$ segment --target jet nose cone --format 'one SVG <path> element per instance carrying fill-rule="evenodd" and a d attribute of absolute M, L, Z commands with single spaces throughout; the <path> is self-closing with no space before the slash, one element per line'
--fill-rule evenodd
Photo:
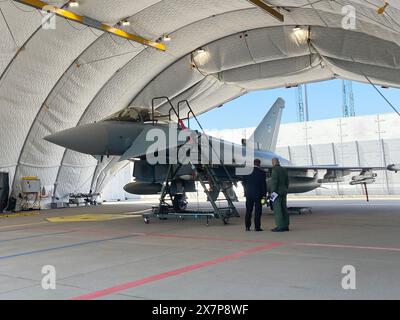
<path fill-rule="evenodd" d="M 43 138 L 47 141 L 68 149 L 87 154 L 94 155 L 99 155 L 103 154 L 106 147 L 107 141 L 107 137 L 106 130 L 99 124 L 90 124 L 69 129 L 61 131 L 45 137 Z"/>
<path fill-rule="evenodd" d="M 58 132 L 47 136 L 43 138 L 45 140 L 51 143 L 64 147 L 65 145 L 65 141 L 63 141 L 64 136 L 61 134 L 63 131 L 62 132 Z"/>

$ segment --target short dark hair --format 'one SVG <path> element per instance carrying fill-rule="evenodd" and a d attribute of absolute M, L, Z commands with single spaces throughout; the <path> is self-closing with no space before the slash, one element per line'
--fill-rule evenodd
<path fill-rule="evenodd" d="M 254 159 L 254 165 L 256 166 L 260 166 L 261 164 L 261 163 L 260 159 Z"/>

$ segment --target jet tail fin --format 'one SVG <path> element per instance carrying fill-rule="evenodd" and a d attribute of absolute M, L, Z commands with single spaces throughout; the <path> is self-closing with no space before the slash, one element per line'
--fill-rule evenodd
<path fill-rule="evenodd" d="M 253 142 L 255 149 L 267 151 L 275 151 L 276 147 L 279 130 L 283 108 L 285 107 L 285 101 L 279 97 L 275 102 L 266 115 L 255 130 L 251 137 L 248 140 Z"/>

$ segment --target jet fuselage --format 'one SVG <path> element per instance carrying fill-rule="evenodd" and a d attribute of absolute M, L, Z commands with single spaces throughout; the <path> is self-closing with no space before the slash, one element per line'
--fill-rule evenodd
<path fill-rule="evenodd" d="M 45 138 L 46 140 L 69 149 L 94 156 L 99 159 L 105 156 L 123 156 L 127 150 L 133 146 L 135 141 L 143 131 L 153 128 L 167 128 L 169 124 L 154 124 L 151 122 L 144 123 L 107 120 L 80 126 L 59 132 Z M 167 164 L 144 165 L 138 166 L 139 160 L 141 164 L 146 161 L 146 156 L 142 155 L 138 161 L 135 161 L 135 166 L 134 173 L 135 181 L 123 187 L 128 193 L 143 194 L 149 194 L 158 193 L 161 188 L 161 183 L 164 181 L 168 166 Z M 213 163 L 216 167 L 221 163 L 225 164 L 230 161 L 226 166 L 231 177 L 227 176 L 225 170 L 220 169 L 216 170 L 221 180 L 228 180 L 231 178 L 236 181 L 242 180 L 243 177 L 235 173 L 235 167 L 236 161 L 242 157 L 247 151 L 245 146 L 212 137 L 206 137 L 213 147 L 208 150 L 211 159 L 219 147 L 219 156 L 213 158 Z M 289 193 L 300 193 L 310 191 L 321 186 L 313 170 L 305 170 L 303 171 L 289 172 L 290 185 L 289 189 Z M 273 152 L 248 148 L 247 152 L 254 152 L 254 158 L 261 159 L 261 165 L 266 167 L 270 166 L 272 158 L 279 158 L 282 165 L 285 166 L 291 165 L 289 161 Z M 182 181 L 193 180 L 195 180 L 191 166 L 186 164 L 181 167 L 182 174 L 180 176 Z M 226 153 L 226 150 L 231 150 L 231 152 Z"/>

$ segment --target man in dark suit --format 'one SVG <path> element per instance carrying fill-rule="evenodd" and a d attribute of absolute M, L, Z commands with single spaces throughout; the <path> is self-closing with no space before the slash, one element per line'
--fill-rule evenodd
<path fill-rule="evenodd" d="M 255 210 L 255 218 L 254 216 L 255 231 L 262 231 L 261 226 L 262 202 L 261 204 L 262 199 L 266 197 L 267 190 L 266 179 L 266 173 L 260 167 L 260 160 L 255 158 L 254 163 L 254 168 L 251 174 L 244 176 L 243 183 L 244 191 L 246 199 L 246 212 L 245 221 L 246 231 L 250 231 L 252 217 L 253 207 Z"/>

